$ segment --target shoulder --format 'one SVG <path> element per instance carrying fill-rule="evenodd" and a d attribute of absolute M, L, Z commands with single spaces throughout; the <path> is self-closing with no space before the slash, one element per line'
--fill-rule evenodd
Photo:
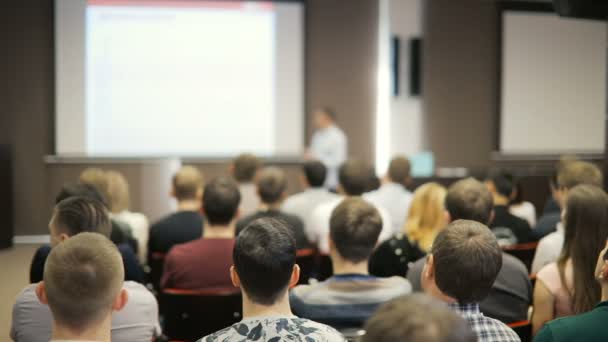
<path fill-rule="evenodd" d="M 550 342 L 554 341 L 552 327 L 552 323 L 554 322 L 549 322 L 544 325 L 544 326 L 535 337 L 534 340 L 536 342 Z"/>
<path fill-rule="evenodd" d="M 345 341 L 344 337 L 335 329 L 329 326 L 316 322 L 306 319 L 300 318 L 296 318 L 291 320 L 295 325 L 299 327 L 300 332 L 306 337 L 305 341 L 326 341 L 330 342 L 337 341 Z"/>
<path fill-rule="evenodd" d="M 520 341 L 520 338 L 514 330 L 509 327 L 504 323 L 498 320 L 487 317 L 483 317 L 486 321 L 485 326 L 487 327 L 491 327 L 489 332 L 491 336 L 503 337 L 502 341 L 510 342 L 511 341 Z"/>
<path fill-rule="evenodd" d="M 30 284 L 24 288 L 18 295 L 14 304 L 14 307 L 20 307 L 20 306 L 29 304 L 34 303 L 39 303 L 39 301 L 35 292 L 35 291 L 37 284 Z"/>
<path fill-rule="evenodd" d="M 507 253 L 503 253 L 503 262 L 502 269 L 509 272 L 510 273 L 518 273 L 522 274 L 526 276 L 526 279 L 528 276 L 528 271 L 526 267 L 523 263 L 522 261 L 511 255 Z"/>
<path fill-rule="evenodd" d="M 404 295 L 412 292 L 412 286 L 409 280 L 402 277 L 396 276 L 391 276 L 393 277 L 378 278 L 380 282 L 384 283 L 386 287 L 394 290 L 395 291 Z"/>

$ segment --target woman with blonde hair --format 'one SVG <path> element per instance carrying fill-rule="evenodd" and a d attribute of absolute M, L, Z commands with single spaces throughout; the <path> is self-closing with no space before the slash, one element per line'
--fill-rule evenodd
<path fill-rule="evenodd" d="M 437 183 L 431 182 L 420 186 L 414 193 L 403 232 L 384 242 L 375 251 L 370 260 L 369 269 L 371 274 L 382 277 L 395 276 L 406 276 L 408 269 L 408 264 L 421 258 L 429 251 L 436 236 L 446 226 L 445 199 L 447 192 L 446 188 Z"/>

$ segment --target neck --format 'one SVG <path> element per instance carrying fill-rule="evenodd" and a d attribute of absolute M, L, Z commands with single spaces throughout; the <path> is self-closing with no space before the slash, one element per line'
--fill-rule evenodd
<path fill-rule="evenodd" d="M 183 200 L 178 202 L 178 211 L 199 211 L 201 206 L 200 201 L 191 199 L 189 200 Z"/>
<path fill-rule="evenodd" d="M 500 195 L 494 195 L 494 205 L 497 206 L 505 206 L 509 204 L 509 202 L 508 198 L 505 197 Z"/>
<path fill-rule="evenodd" d="M 53 324 L 53 331 L 51 340 L 70 340 L 104 342 L 111 342 L 111 317 L 109 314 L 103 321 L 102 323 L 90 328 L 76 332 L 55 322 Z"/>
<path fill-rule="evenodd" d="M 203 238 L 210 238 L 229 239 L 234 238 L 235 232 L 235 227 L 232 221 L 228 226 L 213 225 L 209 225 L 205 226 L 204 231 Z"/>
<path fill-rule="evenodd" d="M 602 284 L 601 293 L 601 301 L 608 301 L 608 284 Z"/>
<path fill-rule="evenodd" d="M 277 201 L 279 202 L 271 203 L 262 203 L 259 208 L 261 210 L 280 210 L 282 203 L 282 201 Z"/>
<path fill-rule="evenodd" d="M 288 296 L 287 290 L 283 295 L 278 301 L 271 305 L 263 305 L 256 303 L 252 302 L 243 290 L 243 318 L 245 319 L 266 316 L 293 316 L 290 308 Z"/>
<path fill-rule="evenodd" d="M 365 274 L 365 275 L 369 274 L 368 267 L 368 260 L 362 261 L 364 262 L 355 263 L 345 260 L 334 252 L 331 256 L 332 263 L 334 272 L 333 271 L 334 275 L 347 274 Z"/>

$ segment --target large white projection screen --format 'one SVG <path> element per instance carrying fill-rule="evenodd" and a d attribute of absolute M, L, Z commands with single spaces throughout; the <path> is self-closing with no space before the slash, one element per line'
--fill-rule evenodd
<path fill-rule="evenodd" d="M 63 155 L 105 156 L 160 156 L 225 157 L 247 151 L 263 156 L 295 156 L 302 152 L 304 140 L 303 66 L 304 50 L 303 22 L 304 6 L 301 2 L 165 0 L 55 0 L 56 97 L 56 154 Z"/>
<path fill-rule="evenodd" d="M 501 110 L 500 148 L 503 153 L 529 154 L 592 153 L 604 151 L 604 121 L 606 109 L 606 56 L 607 28 L 605 22 L 562 18 L 552 13 L 540 13 L 503 11 Z"/>

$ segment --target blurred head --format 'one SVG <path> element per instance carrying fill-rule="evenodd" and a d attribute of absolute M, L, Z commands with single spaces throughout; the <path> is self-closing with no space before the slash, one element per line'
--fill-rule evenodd
<path fill-rule="evenodd" d="M 241 200 L 241 196 L 237 184 L 231 179 L 227 177 L 217 177 L 206 184 L 203 194 L 202 206 L 205 217 L 209 224 L 216 226 L 225 226 L 231 224 L 237 217 L 239 205 Z"/>
<path fill-rule="evenodd" d="M 312 161 L 307 161 L 303 166 L 303 171 L 307 185 L 313 188 L 318 188 L 323 187 L 326 177 L 327 173 L 327 169 L 323 163 L 317 160 Z"/>
<path fill-rule="evenodd" d="M 603 185 L 603 176 L 601 170 L 594 164 L 588 162 L 573 160 L 575 161 L 570 161 L 564 162 L 558 170 L 557 178 L 558 194 L 558 198 L 562 205 L 566 202 L 569 190 L 578 185 L 584 184 L 596 186 L 601 188 Z"/>
<path fill-rule="evenodd" d="M 106 203 L 109 203 L 109 183 L 106 172 L 99 168 L 87 168 L 80 174 L 79 179 L 79 183 L 89 185 L 93 187 L 103 196 Z"/>
<path fill-rule="evenodd" d="M 202 173 L 196 168 L 192 166 L 182 166 L 179 170 L 173 177 L 172 182 L 172 194 L 178 201 L 199 200 L 202 198 L 204 178 Z"/>
<path fill-rule="evenodd" d="M 338 254 L 341 259 L 354 264 L 367 261 L 371 255 L 378 241 L 382 228 L 382 220 L 377 209 L 359 197 L 351 197 L 345 199 L 332 213 L 330 220 L 330 251 L 333 259 Z"/>
<path fill-rule="evenodd" d="M 425 265 L 421 279 L 422 286 L 427 293 L 441 298 L 449 297 L 461 304 L 478 303 L 487 297 L 502 266 L 502 252 L 494 235 L 488 227 L 478 222 L 467 220 L 458 220 L 449 224 L 447 228 L 440 232 L 434 242 L 429 256 Z"/>
<path fill-rule="evenodd" d="M 594 266 L 597 257 L 605 246 L 608 235 L 608 195 L 599 187 L 584 184 L 573 187 L 569 192 L 566 203 L 564 222 L 564 243 L 561 254 L 558 260 L 558 268 L 563 276 L 567 260 L 572 260 L 574 275 L 573 305 L 575 313 L 582 313 L 590 310 L 596 305 L 600 298 L 600 288 L 595 281 Z"/>
<path fill-rule="evenodd" d="M 62 187 L 60 191 L 57 195 L 55 199 L 55 205 L 62 201 L 70 197 L 83 197 L 98 201 L 102 203 L 108 208 L 108 205 L 103 197 L 97 190 L 97 189 L 90 185 L 79 183 L 65 183 Z"/>
<path fill-rule="evenodd" d="M 319 129 L 323 129 L 333 125 L 336 119 L 336 115 L 334 110 L 328 107 L 322 107 L 317 109 L 316 109 L 313 116 L 315 128 Z"/>
<path fill-rule="evenodd" d="M 235 286 L 240 286 L 246 299 L 257 304 L 271 306 L 286 296 L 288 288 L 297 284 L 299 277 L 299 268 L 296 264 L 296 249 L 295 240 L 291 232 L 282 221 L 270 218 L 262 218 L 254 221 L 247 226 L 237 236 L 233 252 L 233 259 L 234 265 L 231 269 L 231 277 Z"/>
<path fill-rule="evenodd" d="M 497 171 L 489 175 L 485 182 L 488 189 L 492 194 L 495 198 L 495 203 L 497 198 L 504 201 L 509 201 L 514 194 L 515 187 L 513 175 L 503 171 Z"/>
<path fill-rule="evenodd" d="M 119 213 L 128 209 L 130 205 L 130 200 L 129 185 L 124 175 L 119 172 L 114 170 L 106 171 L 106 175 L 108 182 L 108 192 L 110 207 L 110 211 L 114 213 Z"/>
<path fill-rule="evenodd" d="M 389 179 L 393 182 L 401 184 L 405 187 L 411 179 L 410 174 L 411 167 L 409 159 L 403 156 L 395 156 L 391 161 L 389 165 L 388 174 Z"/>
<path fill-rule="evenodd" d="M 51 245 L 55 246 L 71 237 L 84 232 L 91 232 L 98 233 L 108 238 L 110 237 L 111 229 L 111 223 L 108 212 L 104 204 L 95 199 L 86 197 L 68 197 L 57 204 L 54 209 L 52 217 L 49 223 L 49 228 L 51 239 Z"/>
<path fill-rule="evenodd" d="M 432 182 L 423 185 L 416 189 L 408 212 L 407 220 L 405 224 L 405 232 L 409 239 L 417 243 L 423 250 L 428 251 L 435 237 L 441 229 L 447 225 L 445 211 L 445 201 L 447 190 L 442 185 Z"/>
<path fill-rule="evenodd" d="M 274 167 L 266 167 L 260 171 L 256 180 L 257 190 L 261 200 L 265 204 L 269 204 L 269 205 L 278 203 L 283 200 L 287 186 L 287 181 L 284 173 L 280 168 Z"/>
<path fill-rule="evenodd" d="M 467 178 L 456 182 L 448 188 L 445 205 L 451 221 L 463 219 L 475 221 L 484 224 L 488 224 L 492 218 L 493 206 L 494 205 L 493 198 L 486 186 L 473 178 Z"/>
<path fill-rule="evenodd" d="M 258 170 L 262 165 L 261 161 L 253 154 L 246 153 L 240 155 L 235 158 L 231 167 L 232 172 L 233 176 L 238 183 L 249 183 L 253 182 L 255 177 Z"/>
<path fill-rule="evenodd" d="M 365 192 L 367 188 L 370 176 L 370 168 L 368 164 L 360 160 L 354 159 L 349 159 L 342 164 L 339 169 L 339 191 L 348 196 L 359 196 Z"/>
<path fill-rule="evenodd" d="M 381 306 L 368 321 L 365 327 L 366 334 L 362 337 L 362 342 L 392 342 L 397 341 L 420 342 L 477 342 L 477 337 L 464 319 L 437 300 L 423 294 L 414 294 L 395 299 Z"/>
<path fill-rule="evenodd" d="M 41 302 L 49 305 L 56 325 L 68 329 L 72 332 L 77 334 L 97 327 L 105 321 L 109 322 L 112 310 L 121 310 L 127 302 L 127 292 L 122 288 L 124 276 L 124 269 L 121 255 L 114 244 L 104 236 L 96 233 L 82 233 L 51 249 L 45 265 L 43 282 L 38 284 L 36 292 Z"/>

